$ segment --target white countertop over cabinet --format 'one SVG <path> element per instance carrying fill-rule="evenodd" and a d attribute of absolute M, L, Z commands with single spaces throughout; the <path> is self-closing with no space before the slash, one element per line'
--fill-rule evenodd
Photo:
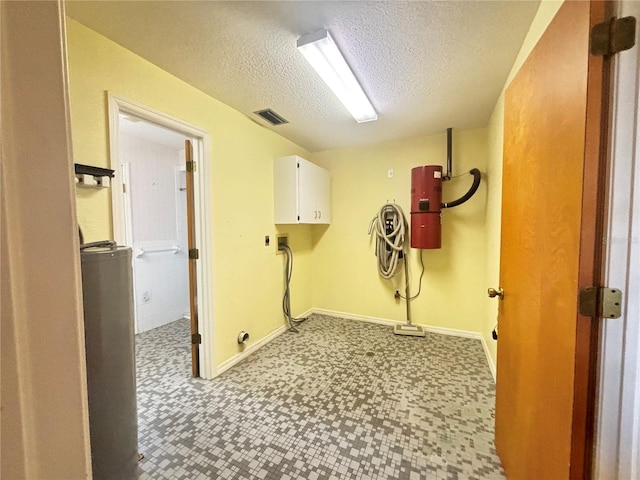
<path fill-rule="evenodd" d="M 331 219 L 330 204 L 330 176 L 328 171 L 296 155 L 274 159 L 274 198 L 275 224 L 329 224 Z"/>

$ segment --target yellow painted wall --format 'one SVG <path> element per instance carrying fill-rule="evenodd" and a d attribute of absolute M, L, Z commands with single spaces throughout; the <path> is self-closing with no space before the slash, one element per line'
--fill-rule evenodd
<path fill-rule="evenodd" d="M 313 306 L 318 308 L 380 318 L 405 320 L 405 303 L 394 301 L 393 292 L 404 285 L 401 275 L 389 282 L 377 275 L 372 243 L 366 232 L 369 222 L 383 202 L 395 199 L 408 214 L 410 203 L 410 168 L 425 164 L 444 164 L 446 157 L 446 139 L 444 134 L 415 138 L 365 147 L 330 151 L 313 154 L 312 160 L 329 169 L 332 177 L 332 224 L 330 228 L 314 230 L 313 282 Z M 486 288 L 499 285 L 503 129 L 504 119 L 504 93 L 501 93 L 486 129 L 454 133 L 454 168 L 456 174 L 477 166 L 483 173 L 483 184 L 475 197 L 465 204 L 445 212 L 443 220 L 443 250 L 423 251 L 426 268 L 421 296 L 411 303 L 414 322 L 435 326 L 481 332 L 495 364 L 497 343 L 490 336 L 497 320 L 498 301 L 487 297 Z M 505 88 L 513 78 L 561 6 L 563 1 L 542 1 L 506 83 Z M 445 199 L 457 198 L 470 184 L 471 176 L 453 181 L 456 185 L 445 184 Z M 412 292 L 416 291 L 419 268 L 416 251 L 412 249 L 411 270 L 413 274 Z M 389 168 L 395 168 L 395 178 L 390 180 L 385 177 Z"/>
<path fill-rule="evenodd" d="M 488 136 L 489 154 L 487 167 L 488 177 L 488 185 L 486 219 L 486 286 L 499 286 L 500 242 L 500 226 L 501 204 L 503 145 L 504 119 L 504 89 L 494 108 L 488 127 Z M 504 88 L 507 87 L 529 55 L 555 15 L 563 1 L 542 1 L 525 39 Z M 482 331 L 491 356 L 495 364 L 497 356 L 497 343 L 491 339 L 491 333 L 497 320 L 498 302 L 494 299 L 486 299 L 485 304 L 485 324 Z"/>
<path fill-rule="evenodd" d="M 333 150 L 314 154 L 312 160 L 330 170 L 332 181 L 332 222 L 329 228 L 314 230 L 313 276 L 314 280 L 313 304 L 316 308 L 386 319 L 402 320 L 406 318 L 405 302 L 394 300 L 394 291 L 399 288 L 405 293 L 402 273 L 387 281 L 378 275 L 374 250 L 374 239 L 367 234 L 370 221 L 386 201 L 396 201 L 409 217 L 411 167 L 446 163 L 446 136 L 445 132 L 437 135 L 413 138 L 357 148 Z M 478 192 L 468 203 L 445 211 L 443 218 L 443 248 L 439 250 L 424 250 L 425 270 L 421 295 L 411 303 L 413 321 L 421 324 L 479 332 L 485 321 L 479 313 L 485 293 L 485 215 L 486 189 L 484 181 Z M 486 128 L 468 131 L 454 131 L 454 174 L 464 173 L 475 167 L 485 172 L 488 152 Z M 472 184 L 472 175 L 466 175 L 445 184 L 443 201 L 453 200 L 461 196 Z M 417 250 L 411 250 L 412 293 L 416 294 L 420 269 Z M 394 179 L 387 179 L 387 171 L 394 168 Z"/>
<path fill-rule="evenodd" d="M 213 295 L 215 326 L 215 365 L 219 364 L 240 351 L 236 341 L 239 330 L 250 332 L 250 345 L 284 324 L 281 308 L 281 297 L 283 289 L 283 256 L 276 255 L 275 236 L 278 231 L 274 225 L 272 167 L 273 157 L 294 154 L 308 157 L 304 149 L 253 122 L 240 113 L 207 95 L 75 21 L 68 18 L 68 37 L 72 136 L 75 162 L 109 167 L 108 136 L 108 119 L 106 90 L 193 124 L 209 132 L 211 136 L 211 165 L 213 245 L 200 247 L 213 249 Z M 290 234 L 290 243 L 295 254 L 295 268 L 292 286 L 292 311 L 297 316 L 311 307 L 311 226 L 294 226 L 280 229 Z M 110 192 L 78 189 L 77 200 L 78 217 L 85 234 L 85 241 L 92 241 L 111 237 Z M 264 235 L 270 235 L 273 241 L 270 247 L 264 247 Z"/>
<path fill-rule="evenodd" d="M 446 160 L 446 134 L 394 141 L 376 145 L 309 154 L 302 148 L 246 119 L 243 115 L 70 19 L 68 24 L 73 142 L 75 162 L 109 166 L 106 90 L 192 123 L 212 133 L 214 315 L 216 320 L 216 365 L 240 351 L 234 341 L 239 330 L 248 330 L 255 342 L 282 324 L 280 301 L 283 257 L 275 255 L 275 247 L 263 247 L 264 235 L 287 232 L 296 257 L 292 289 L 293 313 L 298 315 L 311 307 L 372 317 L 405 320 L 405 303 L 394 300 L 393 293 L 404 285 L 401 275 L 389 282 L 377 275 L 372 239 L 366 233 L 371 219 L 386 200 L 395 200 L 409 214 L 410 168 L 427 164 L 444 164 Z M 426 268 L 421 296 L 411 303 L 413 319 L 417 323 L 482 333 L 495 362 L 496 346 L 490 335 L 497 317 L 497 302 L 486 298 L 486 287 L 499 284 L 499 259 L 503 108 L 504 98 L 501 94 L 486 129 L 454 132 L 454 166 L 456 175 L 477 166 L 483 173 L 483 182 L 477 195 L 465 205 L 446 211 L 443 220 L 443 249 L 423 252 Z M 332 179 L 332 225 L 328 226 L 273 226 L 272 158 L 296 153 L 330 170 Z M 78 190 L 78 219 L 88 241 L 111 237 L 110 197 L 108 191 Z M 512 79 L 563 2 L 543 1 L 508 79 Z M 445 201 L 459 197 L 470 185 L 471 175 L 445 184 Z M 420 268 L 416 249 L 411 251 L 412 292 L 416 292 Z M 393 179 L 386 178 L 389 167 L 396 171 Z"/>
<path fill-rule="evenodd" d="M 487 193 L 486 228 L 486 286 L 496 288 L 500 286 L 500 246 L 501 224 L 502 172 L 503 133 L 504 113 L 504 96 L 502 92 L 495 106 L 487 129 L 489 153 L 487 167 Z M 484 303 L 485 323 L 481 329 L 490 354 L 495 365 L 497 355 L 497 343 L 492 337 L 492 331 L 496 325 L 498 313 L 498 300 L 487 298 Z"/>

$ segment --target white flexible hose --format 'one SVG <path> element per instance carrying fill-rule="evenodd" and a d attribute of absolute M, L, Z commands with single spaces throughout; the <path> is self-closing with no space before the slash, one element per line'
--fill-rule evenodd
<path fill-rule="evenodd" d="M 369 235 L 375 230 L 376 240 L 376 253 L 379 274 L 386 279 L 393 277 L 396 273 L 401 252 L 403 251 L 405 239 L 405 232 L 407 228 L 407 222 L 403 212 L 400 206 L 394 203 L 387 203 L 381 208 L 376 216 L 372 220 L 369 227 Z M 392 227 L 387 234 L 387 223 Z"/>

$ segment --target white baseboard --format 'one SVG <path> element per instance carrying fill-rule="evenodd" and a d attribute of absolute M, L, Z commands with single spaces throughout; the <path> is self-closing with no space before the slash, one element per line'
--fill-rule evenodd
<path fill-rule="evenodd" d="M 288 325 L 284 325 L 270 333 L 256 342 L 250 345 L 241 352 L 240 352 L 218 365 L 212 378 L 216 377 L 240 362 L 249 355 L 270 342 L 288 330 Z M 305 312 L 297 318 L 305 318 L 310 315 L 314 311 L 311 309 Z"/>
<path fill-rule="evenodd" d="M 361 315 L 322 309 L 313 308 L 312 313 L 319 314 L 338 318 L 342 318 L 361 321 L 378 324 L 393 326 L 400 324 L 404 324 L 405 322 L 401 321 Z M 478 332 L 426 325 L 415 323 L 427 331 L 446 335 L 478 339 L 482 339 L 482 334 Z"/>
<path fill-rule="evenodd" d="M 311 313 L 329 316 L 331 317 L 347 319 L 360 321 L 384 325 L 393 326 L 401 322 L 393 320 L 376 317 L 373 317 L 330 310 L 315 308 L 311 309 Z"/>
<path fill-rule="evenodd" d="M 496 365 L 490 353 L 484 336 L 481 336 L 481 340 L 489 368 L 491 372 L 494 382 L 495 384 L 496 380 Z"/>
<path fill-rule="evenodd" d="M 484 336 L 479 332 L 417 324 L 429 332 L 446 335 L 453 336 L 476 339 L 480 340 L 490 370 L 494 381 L 496 380 L 496 367 L 490 354 Z M 288 327 L 283 325 L 258 341 L 219 365 L 214 374 L 214 378 L 240 362 L 249 355 L 270 342 L 286 331 Z M 316 308 L 312 308 L 297 317 L 301 318 L 305 318 L 312 314 L 318 314 L 332 317 L 359 321 L 390 326 L 405 323 L 400 321 L 382 318 Z"/>
<path fill-rule="evenodd" d="M 301 314 L 295 317 L 298 318 L 302 318 L 304 319 L 308 318 L 311 314 L 315 313 L 315 311 L 312 307 Z"/>
<path fill-rule="evenodd" d="M 479 332 L 433 326 L 421 324 L 415 324 L 420 326 L 426 331 L 439 334 L 468 338 L 477 339 L 481 341 L 487 362 L 495 383 L 496 375 L 496 368 L 487 346 L 483 335 Z M 348 319 L 378 324 L 392 326 L 405 323 L 404 321 L 400 321 L 349 313 L 316 308 L 312 308 L 310 312 L 332 317 Z"/>
<path fill-rule="evenodd" d="M 287 326 L 283 325 L 269 334 L 243 350 L 217 366 L 214 376 L 214 378 L 237 364 L 249 355 L 276 338 L 287 330 Z"/>

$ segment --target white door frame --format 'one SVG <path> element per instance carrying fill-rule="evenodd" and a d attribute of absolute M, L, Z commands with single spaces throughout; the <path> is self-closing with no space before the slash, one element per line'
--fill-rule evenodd
<path fill-rule="evenodd" d="M 594 479 L 623 479 L 640 478 L 640 241 L 640 120 L 638 107 L 640 102 L 640 48 L 637 44 L 632 50 L 616 55 L 613 78 L 612 115 L 610 143 L 611 171 L 609 189 L 609 204 L 605 261 L 605 285 L 623 290 L 622 318 L 617 319 L 603 319 L 601 333 L 601 351 L 599 371 Z M 618 2 L 617 17 L 640 16 L 640 4 L 629 1 Z"/>
<path fill-rule="evenodd" d="M 201 378 L 210 379 L 215 376 L 214 356 L 214 330 L 212 273 L 212 235 L 211 222 L 212 216 L 210 167 L 210 137 L 208 132 L 182 120 L 107 91 L 109 116 L 110 160 L 111 167 L 116 173 L 112 181 L 112 208 L 114 241 L 127 245 L 127 221 L 122 179 L 124 174 L 119 157 L 119 117 L 121 113 L 130 114 L 154 124 L 176 131 L 192 140 L 194 159 L 198 165 L 194 175 L 194 186 L 196 243 L 199 249 L 199 260 L 197 264 L 198 291 L 197 300 L 199 316 L 198 330 L 204 342 L 199 346 L 200 368 Z"/>

